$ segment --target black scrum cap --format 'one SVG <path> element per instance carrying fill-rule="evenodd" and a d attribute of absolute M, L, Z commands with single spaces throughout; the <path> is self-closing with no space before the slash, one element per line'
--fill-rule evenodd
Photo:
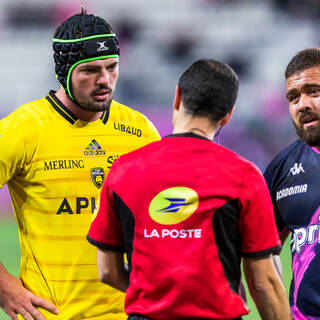
<path fill-rule="evenodd" d="M 70 81 L 71 74 L 74 67 L 83 62 L 101 59 L 112 58 L 119 57 L 120 51 L 118 44 L 118 40 L 111 27 L 105 20 L 97 16 L 85 14 L 75 14 L 61 24 L 54 36 L 53 43 L 54 57 L 56 76 L 70 98 L 75 101 L 74 97 L 72 95 L 72 89 Z"/>

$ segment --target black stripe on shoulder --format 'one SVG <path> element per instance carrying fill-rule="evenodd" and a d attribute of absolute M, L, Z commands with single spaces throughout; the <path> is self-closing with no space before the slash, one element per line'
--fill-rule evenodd
<path fill-rule="evenodd" d="M 77 121 L 77 117 L 67 108 L 65 107 L 55 95 L 53 90 L 51 90 L 47 96 L 46 97 L 46 98 L 57 112 L 70 123 L 73 124 Z"/>
<path fill-rule="evenodd" d="M 97 247 L 100 249 L 105 250 L 115 251 L 123 253 L 125 252 L 125 248 L 124 247 L 114 246 L 99 242 L 94 240 L 88 235 L 87 234 L 87 238 L 88 242 Z"/>
<path fill-rule="evenodd" d="M 100 119 L 105 125 L 107 122 L 109 117 L 110 107 L 112 106 L 109 106 L 102 114 L 100 118 Z"/>
<path fill-rule="evenodd" d="M 274 254 L 278 255 L 281 251 L 282 249 L 282 245 L 279 245 L 274 247 L 261 251 L 246 253 L 242 253 L 242 256 L 248 258 L 257 258 L 269 255 L 270 254 Z"/>

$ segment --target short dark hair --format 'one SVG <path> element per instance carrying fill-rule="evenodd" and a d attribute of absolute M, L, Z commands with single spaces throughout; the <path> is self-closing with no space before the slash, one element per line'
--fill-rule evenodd
<path fill-rule="evenodd" d="M 201 59 L 193 63 L 182 75 L 179 80 L 179 85 L 181 92 L 183 105 L 187 113 L 196 116 L 203 116 L 210 119 L 214 122 L 218 121 L 226 115 L 231 110 L 235 103 L 237 96 L 239 84 L 238 76 L 232 68 L 226 64 L 212 59 Z"/>
<path fill-rule="evenodd" d="M 305 70 L 316 66 L 320 66 L 320 48 L 309 48 L 299 51 L 291 60 L 287 66 L 286 70 L 285 71 L 285 78 L 287 79 L 293 75 L 297 73 L 301 72 Z"/>

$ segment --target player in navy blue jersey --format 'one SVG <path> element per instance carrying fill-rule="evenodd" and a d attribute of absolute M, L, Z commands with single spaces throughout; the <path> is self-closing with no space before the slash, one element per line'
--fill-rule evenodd
<path fill-rule="evenodd" d="M 262 173 L 251 163 L 230 150 L 211 141 L 219 126 L 225 126 L 231 117 L 238 90 L 238 77 L 230 67 L 215 60 L 203 59 L 195 62 L 181 76 L 175 93 L 173 119 L 174 132 L 157 143 L 152 143 L 116 160 L 101 191 L 99 205 L 87 237 L 90 243 L 98 247 L 97 263 L 101 280 L 122 291 L 126 291 L 125 310 L 131 320 L 223 319 L 238 320 L 249 311 L 239 291 L 242 260 L 250 292 L 263 320 L 289 320 L 290 312 L 285 290 L 274 267 L 272 253 L 278 252 L 281 245 L 273 215 L 272 203 Z M 122 254 L 125 250 L 127 254 L 129 271 L 125 270 Z"/>
<path fill-rule="evenodd" d="M 298 52 L 290 61 L 285 71 L 286 85 L 286 95 L 289 102 L 289 111 L 299 139 L 278 154 L 268 167 L 265 173 L 265 177 L 270 191 L 274 207 L 276 222 L 281 239 L 283 243 L 291 232 L 292 267 L 293 275 L 290 291 L 290 304 L 293 317 L 297 320 L 311 320 L 320 319 L 320 189 L 320 48 L 310 48 Z"/>

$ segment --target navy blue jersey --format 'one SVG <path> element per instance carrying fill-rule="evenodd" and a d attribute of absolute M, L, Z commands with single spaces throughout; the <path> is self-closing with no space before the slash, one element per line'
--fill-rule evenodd
<path fill-rule="evenodd" d="M 265 176 L 274 206 L 275 215 L 278 231 L 284 233 L 288 231 L 292 233 L 291 242 L 292 262 L 293 278 L 290 289 L 290 303 L 294 319 L 320 319 L 320 221 L 320 152 L 315 148 L 310 147 L 300 140 L 297 140 L 277 155 L 269 165 L 265 172 Z"/>

